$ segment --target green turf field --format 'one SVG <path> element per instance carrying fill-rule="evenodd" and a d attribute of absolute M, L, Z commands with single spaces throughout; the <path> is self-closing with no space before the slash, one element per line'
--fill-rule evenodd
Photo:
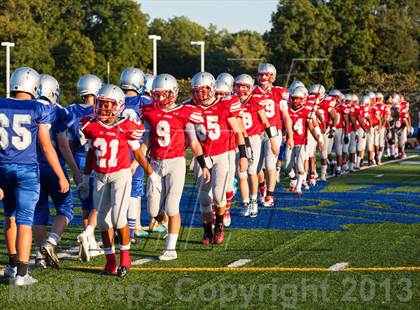
<path fill-rule="evenodd" d="M 70 258 L 62 261 L 62 270 L 33 270 L 32 274 L 39 280 L 39 284 L 26 288 L 12 288 L 5 284 L 0 284 L 0 309 L 33 309 L 37 307 L 53 309 L 94 309 L 98 308 L 115 309 L 177 309 L 181 308 L 198 309 L 228 308 L 235 309 L 420 309 L 420 299 L 420 166 L 414 162 L 420 162 L 418 157 L 408 160 L 414 163 L 407 165 L 390 164 L 330 179 L 328 186 L 320 190 L 320 194 L 325 195 L 356 191 L 369 196 L 368 188 L 373 185 L 385 185 L 384 189 L 377 190 L 383 195 L 383 201 L 369 201 L 368 206 L 374 207 L 376 211 L 356 210 L 360 215 L 342 212 L 339 216 L 346 218 L 367 218 L 371 215 L 384 216 L 374 223 L 344 225 L 344 230 L 278 229 L 255 229 L 248 227 L 227 229 L 225 243 L 221 246 L 204 246 L 200 244 L 201 229 L 184 227 L 179 241 L 178 260 L 169 262 L 150 261 L 133 268 L 126 278 L 105 277 L 98 274 L 104 263 L 104 257 L 99 257 L 88 263 L 82 263 Z M 147 257 L 153 259 L 162 253 L 163 243 L 159 234 L 153 234 L 147 239 L 143 239 L 131 249 L 133 261 Z M 411 208 L 409 212 L 399 208 L 402 217 L 410 218 L 412 223 L 399 223 L 385 217 L 396 211 L 386 203 L 396 194 L 408 197 L 406 205 Z M 321 201 L 320 205 L 284 209 L 316 215 L 318 211 L 339 209 L 333 201 Z M 70 227 L 63 237 L 62 250 L 75 245 L 74 239 L 80 231 L 80 227 Z M 3 267 L 7 262 L 4 240 L 0 239 L 0 263 Z M 328 271 L 329 266 L 342 262 L 350 264 L 340 272 Z M 229 264 L 243 259 L 250 260 L 241 267 L 226 268 Z M 386 184 L 401 185 L 388 188 Z M 350 209 L 353 201 L 348 201 Z M 281 184 L 286 187 L 285 179 Z"/>

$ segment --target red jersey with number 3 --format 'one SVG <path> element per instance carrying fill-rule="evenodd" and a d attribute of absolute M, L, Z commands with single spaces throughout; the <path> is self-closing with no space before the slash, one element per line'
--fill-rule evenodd
<path fill-rule="evenodd" d="M 205 156 L 215 156 L 226 152 L 231 149 L 231 139 L 235 139 L 234 134 L 232 137 L 232 131 L 229 126 L 228 121 L 229 118 L 234 118 L 238 117 L 241 110 L 241 105 L 238 97 L 225 97 L 208 106 L 198 105 L 194 105 L 201 111 L 204 121 L 204 123 L 196 125 L 196 132 L 203 149 Z M 195 103 L 195 100 L 190 100 L 189 103 Z"/>
<path fill-rule="evenodd" d="M 270 124 L 270 126 L 274 126 L 281 131 L 282 129 L 282 122 L 283 116 L 282 112 L 288 110 L 288 103 L 289 94 L 287 89 L 282 87 L 274 86 L 269 89 L 265 92 L 260 86 L 254 87 L 253 93 L 257 94 L 262 96 L 262 103 L 265 107 L 265 113 Z"/>
<path fill-rule="evenodd" d="M 292 121 L 293 134 L 294 144 L 297 145 L 307 145 L 307 139 L 308 123 L 310 120 L 311 109 L 307 107 L 303 106 L 301 108 L 296 110 L 291 106 L 289 110 L 289 115 Z"/>
<path fill-rule="evenodd" d="M 189 105 L 179 105 L 170 110 L 165 110 L 157 108 L 156 106 L 151 105 L 142 107 L 141 112 L 141 117 L 143 121 L 148 123 L 150 127 L 150 157 L 153 159 L 167 159 L 179 157 L 185 157 L 185 147 L 186 143 L 185 132 L 185 128 L 188 123 L 199 124 L 203 122 L 203 118 L 201 113 L 195 106 Z"/>
<path fill-rule="evenodd" d="M 97 172 L 105 174 L 115 172 L 123 169 L 130 168 L 131 162 L 130 153 L 130 149 L 135 150 L 140 147 L 139 139 L 141 138 L 145 130 L 143 124 L 137 121 L 126 118 L 121 119 L 112 124 L 105 124 L 94 118 L 87 116 L 81 120 L 81 129 L 91 148 L 95 149 L 95 160 L 93 164 L 93 170 Z"/>

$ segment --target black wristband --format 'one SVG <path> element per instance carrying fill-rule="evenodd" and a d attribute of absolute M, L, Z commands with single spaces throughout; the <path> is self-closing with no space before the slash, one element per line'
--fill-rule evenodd
<path fill-rule="evenodd" d="M 238 145 L 238 147 L 240 158 L 247 158 L 246 152 L 246 148 L 245 144 L 242 144 Z"/>
<path fill-rule="evenodd" d="M 247 147 L 251 147 L 251 143 L 249 137 L 244 137 L 245 142 L 245 146 Z"/>
<path fill-rule="evenodd" d="M 206 168 L 206 164 L 205 159 L 203 155 L 200 155 L 196 157 L 197 161 L 202 169 Z"/>

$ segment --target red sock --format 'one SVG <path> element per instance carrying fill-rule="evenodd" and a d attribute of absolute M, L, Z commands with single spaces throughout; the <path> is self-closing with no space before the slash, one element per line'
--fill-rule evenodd
<path fill-rule="evenodd" d="M 233 199 L 233 191 L 228 191 L 230 192 L 226 192 L 226 208 L 230 208 L 232 199 Z"/>
<path fill-rule="evenodd" d="M 131 266 L 131 260 L 129 250 L 120 250 L 120 266 L 123 266 L 128 268 L 128 270 Z"/>
<path fill-rule="evenodd" d="M 106 262 L 107 262 L 105 266 L 105 270 L 112 272 L 114 272 L 117 266 L 116 261 L 116 257 L 115 253 L 111 253 L 113 254 L 106 254 Z"/>

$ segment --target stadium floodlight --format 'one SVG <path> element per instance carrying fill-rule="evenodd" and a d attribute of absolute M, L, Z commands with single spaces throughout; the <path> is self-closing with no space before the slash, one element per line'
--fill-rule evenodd
<path fill-rule="evenodd" d="M 153 40 L 153 75 L 157 76 L 157 41 L 160 40 L 161 40 L 161 36 L 155 35 L 149 35 L 148 38 L 152 40 Z"/>
<path fill-rule="evenodd" d="M 10 98 L 10 47 L 14 47 L 15 45 L 14 43 L 8 42 L 1 42 L 1 46 L 7 47 L 6 48 L 6 98 Z"/>
<path fill-rule="evenodd" d="M 197 45 L 201 47 L 201 72 L 205 72 L 204 57 L 205 57 L 204 53 L 204 49 L 205 43 L 204 41 L 191 41 L 191 45 Z"/>

